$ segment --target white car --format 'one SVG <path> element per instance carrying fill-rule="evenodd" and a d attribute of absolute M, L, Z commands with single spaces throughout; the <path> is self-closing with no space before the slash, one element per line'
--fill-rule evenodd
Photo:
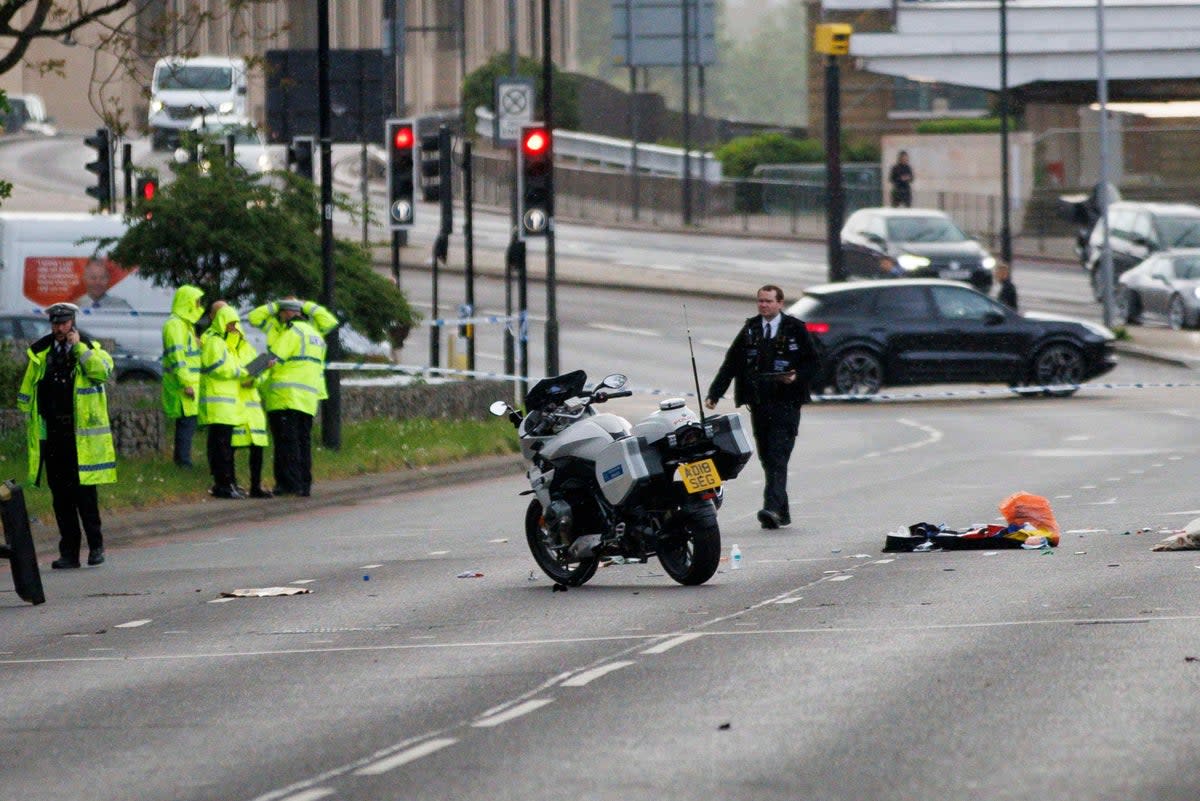
<path fill-rule="evenodd" d="M 236 162 L 249 173 L 255 174 L 267 172 L 277 168 L 265 139 L 254 124 L 248 118 L 226 115 L 195 116 L 188 129 L 227 147 L 228 139 L 232 134 L 234 141 L 234 157 Z M 186 160 L 189 154 L 177 151 L 176 158 Z"/>

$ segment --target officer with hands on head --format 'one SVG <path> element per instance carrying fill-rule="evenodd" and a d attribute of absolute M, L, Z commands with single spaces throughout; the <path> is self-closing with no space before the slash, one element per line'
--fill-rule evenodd
<path fill-rule="evenodd" d="M 28 414 L 27 431 L 29 469 L 34 485 L 39 485 L 42 474 L 46 474 L 60 537 L 60 557 L 52 562 L 52 569 L 80 568 L 81 526 L 89 547 L 88 565 L 100 565 L 105 559 L 97 486 L 117 481 L 116 456 L 108 415 L 105 384 L 114 369 L 113 360 L 99 343 L 80 333 L 74 325 L 78 307 L 70 303 L 56 303 L 47 310 L 52 332 L 31 344 L 27 352 L 28 362 L 18 395 L 18 408 Z"/>
<path fill-rule="evenodd" d="M 232 440 L 234 429 L 242 423 L 244 410 L 240 400 L 241 384 L 249 375 L 242 365 L 235 351 L 229 348 L 226 336 L 233 332 L 239 322 L 237 311 L 222 299 L 212 303 L 210 316 L 212 321 L 201 337 L 201 371 L 199 409 L 199 422 L 207 427 L 207 455 L 213 482 L 210 492 L 215 498 L 242 499 L 247 496 L 237 488 Z"/>
<path fill-rule="evenodd" d="M 786 487 L 788 462 L 797 436 L 801 405 L 811 400 L 809 385 L 821 361 L 804 322 L 782 312 L 784 293 L 777 285 L 765 285 L 757 291 L 757 306 L 759 314 L 746 320 L 730 347 L 706 394 L 705 407 L 713 409 L 732 381 L 735 389 L 735 406 L 748 405 L 759 459 L 765 474 L 764 504 L 757 516 L 763 528 L 774 529 L 790 524 L 790 509 Z"/>
<path fill-rule="evenodd" d="M 306 497 L 311 494 L 312 474 L 311 430 L 320 400 L 327 397 L 324 373 L 326 346 L 324 336 L 340 324 L 335 315 L 317 303 L 289 297 L 257 307 L 247 315 L 248 322 L 266 333 L 268 348 L 278 361 L 269 370 L 260 387 L 274 448 L 273 465 L 276 495 L 289 494 Z"/>
<path fill-rule="evenodd" d="M 174 420 L 174 462 L 178 467 L 192 468 L 192 441 L 197 425 L 201 354 L 196 325 L 204 313 L 202 289 L 191 285 L 182 285 L 174 293 L 171 313 L 162 329 L 163 353 L 162 403 L 165 416 Z"/>
<path fill-rule="evenodd" d="M 234 451 L 245 448 L 249 450 L 250 489 L 246 492 L 234 482 L 239 493 L 247 494 L 252 498 L 271 498 L 274 494 L 262 486 L 262 474 L 265 448 L 268 443 L 267 423 L 258 386 L 262 376 L 261 372 L 257 376 L 248 374 L 240 383 L 238 397 L 241 408 L 241 422 L 234 427 L 231 442 Z M 232 328 L 225 331 L 226 346 L 244 367 L 252 364 L 258 355 L 257 349 L 246 338 L 239 320 Z M 275 360 L 268 359 L 267 366 L 273 364 Z"/>

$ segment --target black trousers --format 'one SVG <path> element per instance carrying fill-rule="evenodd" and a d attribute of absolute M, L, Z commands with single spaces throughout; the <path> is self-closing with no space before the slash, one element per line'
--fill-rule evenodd
<path fill-rule="evenodd" d="M 174 428 L 174 451 L 173 458 L 176 465 L 186 467 L 192 467 L 192 444 L 197 425 L 197 415 L 187 415 L 176 418 Z"/>
<path fill-rule="evenodd" d="M 74 432 L 65 435 L 54 435 L 41 442 L 40 446 L 57 525 L 60 533 L 59 554 L 66 560 L 79 562 L 82 535 L 86 535 L 89 551 L 95 551 L 103 546 L 97 486 L 79 484 L 78 457 Z"/>
<path fill-rule="evenodd" d="M 212 475 L 215 487 L 232 487 L 236 485 L 234 454 L 232 443 L 233 425 L 209 423 L 207 427 L 207 453 L 209 468 Z"/>
<path fill-rule="evenodd" d="M 250 485 L 251 489 L 262 489 L 262 473 L 264 462 L 264 455 L 265 447 L 253 444 L 248 446 L 241 446 L 234 449 L 237 450 L 249 449 L 249 461 Z"/>
<path fill-rule="evenodd" d="M 796 439 L 800 417 L 800 406 L 789 401 L 769 401 L 751 406 L 751 419 L 758 457 L 763 468 L 765 479 L 763 509 L 777 513 L 785 519 L 790 519 L 790 509 L 786 486 L 788 464 Z"/>
<path fill-rule="evenodd" d="M 311 434 L 313 422 L 313 416 L 297 410 L 279 410 L 268 412 L 268 421 L 274 446 L 273 465 L 276 492 L 304 495 L 310 494 L 312 482 Z"/>

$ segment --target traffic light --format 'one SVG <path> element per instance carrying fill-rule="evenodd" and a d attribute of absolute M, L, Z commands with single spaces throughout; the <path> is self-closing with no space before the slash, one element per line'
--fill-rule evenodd
<path fill-rule="evenodd" d="M 102 210 L 111 210 L 113 201 L 112 184 L 113 169 L 110 131 L 106 128 L 96 129 L 95 135 L 84 139 L 84 144 L 96 151 L 96 159 L 85 165 L 86 169 L 96 175 L 96 183 L 85 190 L 88 195 L 94 197 Z"/>
<path fill-rule="evenodd" d="M 136 180 L 135 206 L 143 215 L 145 219 L 151 219 L 151 213 L 146 209 L 146 205 L 154 200 L 157 194 L 158 188 L 158 181 L 157 177 L 148 175 L 139 175 Z"/>
<path fill-rule="evenodd" d="M 422 191 L 422 196 L 425 201 L 435 201 L 439 199 L 441 179 L 440 174 L 440 134 L 435 132 L 421 136 L 420 141 L 420 179 Z"/>
<path fill-rule="evenodd" d="M 416 146 L 415 125 L 412 119 L 393 119 L 386 122 L 386 147 L 388 154 L 388 172 L 389 222 L 392 230 L 410 229 L 415 221 L 414 190 L 417 182 L 414 153 Z"/>
<path fill-rule="evenodd" d="M 310 136 L 294 136 L 288 151 L 288 168 L 310 181 L 314 180 L 315 172 L 314 168 L 315 146 L 315 138 Z"/>
<path fill-rule="evenodd" d="M 518 188 L 520 231 L 522 238 L 529 236 L 545 236 L 552 224 L 553 212 L 553 174 L 552 163 L 553 153 L 551 131 L 543 125 L 528 125 L 521 128 L 518 152 Z"/>

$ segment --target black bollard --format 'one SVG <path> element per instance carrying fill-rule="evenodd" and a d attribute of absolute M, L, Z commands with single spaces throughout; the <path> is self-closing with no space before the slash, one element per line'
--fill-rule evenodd
<path fill-rule="evenodd" d="M 34 605 L 43 604 L 45 600 L 35 549 L 32 538 L 27 509 L 22 488 L 12 480 L 6 480 L 0 486 L 0 520 L 4 533 L 4 544 L 0 546 L 0 558 L 9 558 L 15 590 L 20 598 Z"/>

